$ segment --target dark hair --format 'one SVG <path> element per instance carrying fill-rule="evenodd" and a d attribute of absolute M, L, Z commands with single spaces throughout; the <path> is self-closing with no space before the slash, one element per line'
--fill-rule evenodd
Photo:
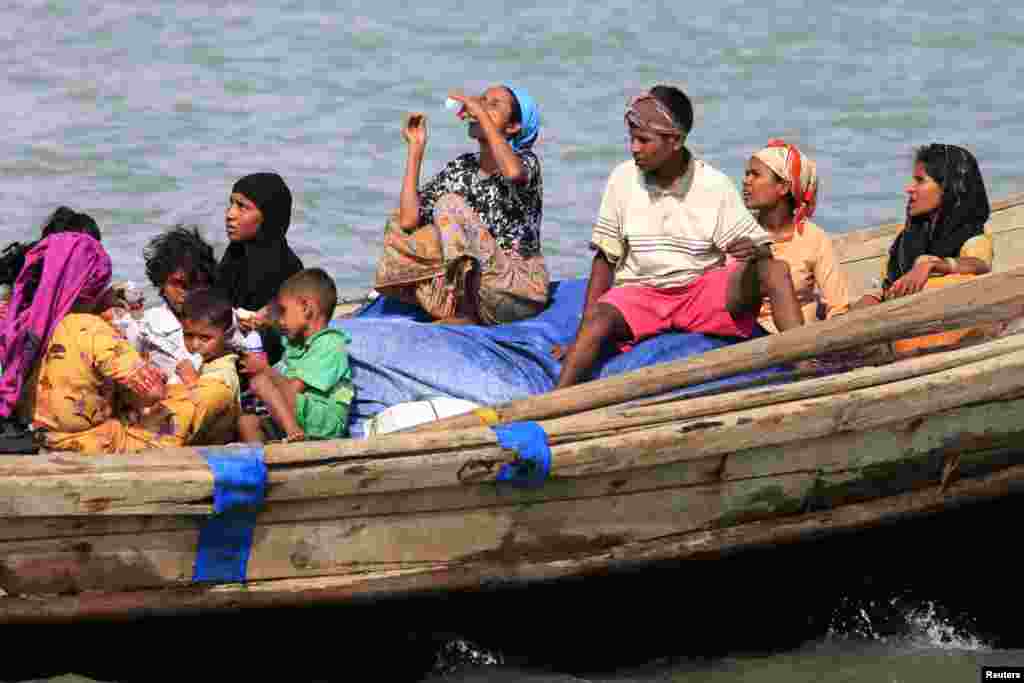
<path fill-rule="evenodd" d="M 191 287 L 201 283 L 209 287 L 215 286 L 216 262 L 212 246 L 205 241 L 196 226 L 186 226 L 179 224 L 152 239 L 143 250 L 147 276 L 152 284 L 160 291 L 171 274 L 179 270 L 185 270 Z"/>
<path fill-rule="evenodd" d="M 40 283 L 44 264 L 45 256 L 31 266 L 24 268 L 24 275 L 21 286 L 22 296 L 18 310 L 13 313 L 17 315 L 28 308 L 35 296 Z"/>
<path fill-rule="evenodd" d="M 651 95 L 655 97 L 661 104 L 668 108 L 676 122 L 688 134 L 692 128 L 694 120 L 694 111 L 691 101 L 688 96 L 675 86 L 657 85 L 650 89 Z"/>
<path fill-rule="evenodd" d="M 922 163 L 928 176 L 941 186 L 945 186 L 947 169 L 949 166 L 949 154 L 947 145 L 941 144 L 930 144 L 919 147 L 915 151 L 915 163 Z"/>
<path fill-rule="evenodd" d="M 307 296 L 315 299 L 319 305 L 320 313 L 330 319 L 333 315 L 334 309 L 337 304 L 337 291 L 333 279 L 321 268 L 310 268 L 301 271 L 293 275 L 283 283 L 279 291 L 279 296 L 295 297 L 300 296 Z"/>
<path fill-rule="evenodd" d="M 77 212 L 66 206 L 60 206 L 51 215 L 41 229 L 41 237 L 45 238 L 53 234 L 68 232 L 79 232 L 89 235 L 98 241 L 102 241 L 102 236 L 98 225 L 92 217 L 85 213 Z"/>
<path fill-rule="evenodd" d="M 189 320 L 207 322 L 220 328 L 226 330 L 230 329 L 234 323 L 233 309 L 230 302 L 226 297 L 224 293 L 212 288 L 205 288 L 191 291 L 186 296 L 182 311 L 182 319 Z"/>
<path fill-rule="evenodd" d="M 511 124 L 522 123 L 522 109 L 519 101 L 512 89 L 507 86 L 501 86 L 507 91 L 511 98 L 512 104 L 510 122 Z"/>
<path fill-rule="evenodd" d="M 41 227 L 41 240 L 56 233 L 78 232 L 88 235 L 101 242 L 101 234 L 98 226 L 93 218 L 87 214 L 77 212 L 65 206 L 59 206 Z M 24 265 L 27 252 L 37 245 L 38 241 L 31 242 L 14 242 L 5 247 L 0 256 L 0 284 L 7 284 L 13 286 Z"/>
<path fill-rule="evenodd" d="M 37 243 L 28 243 L 14 242 L 7 246 L 0 255 L 0 284 L 4 284 L 13 286 L 24 265 L 27 252 Z"/>

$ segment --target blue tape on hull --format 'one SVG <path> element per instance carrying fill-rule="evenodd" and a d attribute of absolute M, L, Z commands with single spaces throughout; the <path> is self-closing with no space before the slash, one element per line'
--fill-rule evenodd
<path fill-rule="evenodd" d="M 537 422 L 518 422 L 492 427 L 502 448 L 517 451 L 517 458 L 514 462 L 503 465 L 498 472 L 497 481 L 523 487 L 534 487 L 542 485 L 549 477 L 551 465 L 551 453 L 546 432 Z"/>
<path fill-rule="evenodd" d="M 204 523 L 200 532 L 193 577 L 194 582 L 228 583 L 245 581 L 257 514 L 264 501 L 267 473 L 262 446 L 244 448 L 218 449 L 198 449 L 207 461 L 214 476 L 214 513 Z"/>

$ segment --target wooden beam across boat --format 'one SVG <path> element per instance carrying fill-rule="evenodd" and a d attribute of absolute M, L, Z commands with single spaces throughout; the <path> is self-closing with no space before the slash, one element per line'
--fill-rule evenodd
<path fill-rule="evenodd" d="M 1024 315 L 1024 265 L 1007 272 L 982 276 L 954 287 L 928 291 L 854 311 L 842 316 L 710 351 L 695 357 L 651 366 L 625 374 L 584 383 L 550 393 L 518 400 L 492 407 L 499 423 L 529 420 L 544 420 L 652 396 L 700 383 L 766 368 L 777 364 L 797 361 L 886 341 L 1006 320 Z M 443 419 L 417 427 L 416 431 L 445 431 L 470 427 L 480 423 L 481 418 L 471 413 Z"/>

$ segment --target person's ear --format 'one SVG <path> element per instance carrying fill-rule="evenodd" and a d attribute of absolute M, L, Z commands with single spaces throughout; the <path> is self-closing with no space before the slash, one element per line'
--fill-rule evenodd
<path fill-rule="evenodd" d="M 312 319 L 315 315 L 315 309 L 313 303 L 311 299 L 307 297 L 301 297 L 301 304 L 303 312 L 304 317 L 308 320 Z"/>
<path fill-rule="evenodd" d="M 778 192 L 778 196 L 779 200 L 781 200 L 788 196 L 792 194 L 795 198 L 795 194 L 792 193 L 792 184 L 789 180 L 785 180 L 779 183 L 780 188 Z"/>

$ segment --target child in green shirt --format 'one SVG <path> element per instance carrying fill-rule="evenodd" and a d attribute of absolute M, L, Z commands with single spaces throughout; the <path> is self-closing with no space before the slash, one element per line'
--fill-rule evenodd
<path fill-rule="evenodd" d="M 346 348 L 350 340 L 346 332 L 327 326 L 337 301 L 336 287 L 331 277 L 321 268 L 301 270 L 286 281 L 276 295 L 281 314 L 279 324 L 286 338 L 283 373 L 267 365 L 266 359 L 254 354 L 245 359 L 245 371 L 250 377 L 250 388 L 269 407 L 270 419 L 249 414 L 240 416 L 238 425 L 241 439 L 246 442 L 282 439 L 290 441 L 309 439 L 329 439 L 347 436 L 348 411 L 354 392 Z"/>

